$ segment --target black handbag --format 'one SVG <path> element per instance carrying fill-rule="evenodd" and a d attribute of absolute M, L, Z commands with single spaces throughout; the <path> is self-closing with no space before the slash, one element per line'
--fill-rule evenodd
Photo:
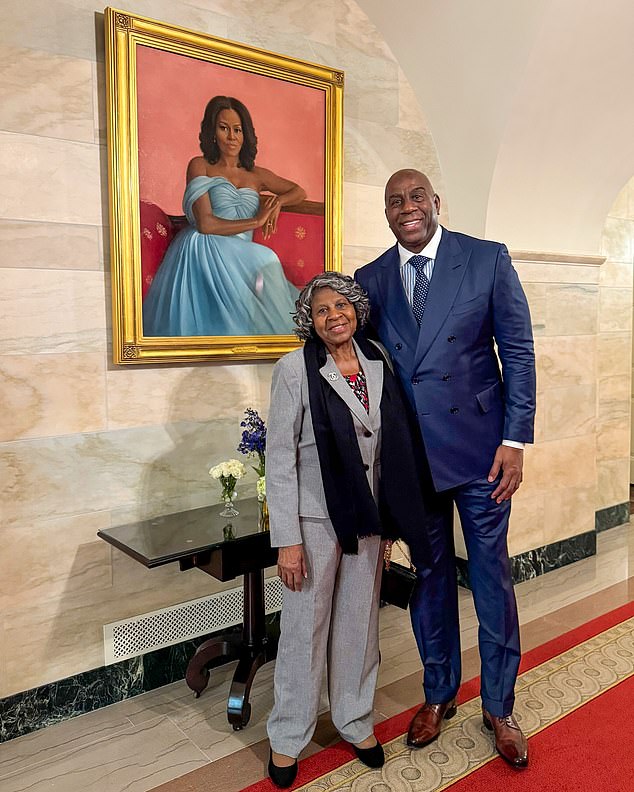
<path fill-rule="evenodd" d="M 380 602 L 394 605 L 403 609 L 407 609 L 417 579 L 415 569 L 412 564 L 408 567 L 396 562 L 391 562 L 391 544 L 387 544 L 385 549 L 380 592 Z"/>

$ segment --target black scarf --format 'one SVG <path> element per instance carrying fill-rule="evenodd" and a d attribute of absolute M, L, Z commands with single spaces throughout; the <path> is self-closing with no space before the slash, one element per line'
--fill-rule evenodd
<path fill-rule="evenodd" d="M 428 483 L 429 475 L 418 428 L 413 423 L 399 384 L 378 347 L 358 332 L 355 340 L 366 359 L 383 361 L 383 385 L 380 405 L 381 415 L 381 472 L 377 504 L 373 498 L 362 459 L 350 409 L 319 373 L 326 361 L 326 348 L 321 340 L 314 338 L 307 340 L 304 347 L 304 357 L 307 373 L 310 407 L 328 513 L 343 552 L 357 554 L 359 537 L 380 535 L 386 538 L 411 537 L 414 526 L 419 543 L 428 543 L 424 527 L 426 511 L 423 489 Z M 426 553 L 424 544 L 419 555 Z"/>

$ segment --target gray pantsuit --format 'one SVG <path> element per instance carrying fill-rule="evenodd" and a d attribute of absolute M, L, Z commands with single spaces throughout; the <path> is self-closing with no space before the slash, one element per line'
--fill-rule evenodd
<path fill-rule="evenodd" d="M 358 744 L 373 732 L 372 710 L 379 664 L 378 635 L 378 599 L 380 583 L 380 566 L 378 562 L 381 542 L 379 536 L 359 539 L 359 555 L 343 555 L 329 520 L 302 519 L 301 528 L 309 576 L 300 593 L 284 589 L 280 642 L 274 680 L 275 704 L 268 723 L 268 731 L 273 751 L 296 758 L 310 741 L 316 724 L 321 684 L 326 662 L 328 670 L 328 688 L 332 721 L 342 738 Z"/>
<path fill-rule="evenodd" d="M 267 436 L 267 490 L 273 547 L 303 543 L 308 573 L 301 592 L 284 591 L 280 640 L 275 672 L 275 704 L 267 725 L 272 750 L 296 758 L 312 737 L 317 718 L 321 685 L 326 662 L 328 669 L 328 687 L 332 720 L 342 737 L 355 744 L 365 740 L 373 731 L 372 711 L 378 668 L 378 606 L 381 564 L 381 539 L 375 536 L 360 539 L 358 555 L 343 554 L 327 512 L 309 406 L 308 385 L 301 349 L 280 359 L 274 370 Z M 338 371 L 330 355 L 320 373 L 349 406 L 371 489 L 375 494 L 379 476 L 380 420 L 383 362 L 367 360 L 357 348 L 357 354 L 367 381 L 370 409 L 368 414 Z"/>

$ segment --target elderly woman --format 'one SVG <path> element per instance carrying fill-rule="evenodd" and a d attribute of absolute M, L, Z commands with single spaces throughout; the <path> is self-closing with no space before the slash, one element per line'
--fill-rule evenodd
<path fill-rule="evenodd" d="M 328 271 L 313 278 L 300 293 L 294 318 L 297 335 L 306 341 L 303 348 L 285 355 L 274 367 L 267 437 L 267 491 L 272 545 L 279 547 L 278 572 L 285 587 L 281 619 L 281 634 L 275 672 L 275 704 L 267 725 L 271 748 L 268 774 L 278 787 L 291 787 L 297 773 L 297 757 L 310 740 L 316 724 L 323 671 L 327 662 L 331 718 L 341 737 L 351 743 L 359 759 L 370 767 L 382 767 L 385 755 L 373 732 L 372 708 L 379 663 L 378 638 L 378 612 L 383 536 L 406 535 L 409 524 L 420 525 L 424 510 L 419 453 L 398 385 L 379 347 L 356 332 L 368 318 L 369 303 L 365 292 L 350 277 Z"/>

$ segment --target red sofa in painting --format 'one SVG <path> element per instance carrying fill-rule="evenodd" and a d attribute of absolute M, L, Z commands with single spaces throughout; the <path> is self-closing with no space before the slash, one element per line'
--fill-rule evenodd
<path fill-rule="evenodd" d="M 278 220 L 277 233 L 265 241 L 260 228 L 254 232 L 253 241 L 273 249 L 279 257 L 287 279 L 299 289 L 324 268 L 324 204 L 320 202 L 305 201 L 300 204 L 283 208 Z M 140 201 L 141 248 L 142 290 L 144 298 L 162 261 L 168 247 L 177 232 L 187 224 L 184 216 L 169 216 L 158 206 L 150 202 Z"/>

